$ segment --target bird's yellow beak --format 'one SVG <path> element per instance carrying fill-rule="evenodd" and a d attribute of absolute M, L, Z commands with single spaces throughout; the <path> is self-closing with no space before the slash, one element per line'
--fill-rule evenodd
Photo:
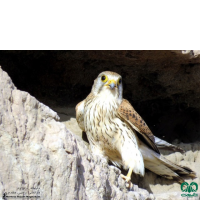
<path fill-rule="evenodd" d="M 108 86 L 112 89 L 114 89 L 117 85 L 116 81 L 114 80 L 110 80 L 104 85 L 107 86 Z"/>

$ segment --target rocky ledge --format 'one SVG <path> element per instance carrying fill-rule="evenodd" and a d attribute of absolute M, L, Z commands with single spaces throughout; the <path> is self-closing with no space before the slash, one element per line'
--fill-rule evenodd
<path fill-rule="evenodd" d="M 59 121 L 59 116 L 47 106 L 41 103 L 35 98 L 28 93 L 17 89 L 10 78 L 7 73 L 0 68 L 0 154 L 1 158 L 0 167 L 0 197 L 11 196 L 40 196 L 40 199 L 51 199 L 55 200 L 66 199 L 137 199 L 172 199 L 179 199 L 181 190 L 178 184 L 157 176 L 148 171 L 143 179 L 134 179 L 135 183 L 131 190 L 127 190 L 124 180 L 120 176 L 121 170 L 104 162 L 98 157 L 93 155 L 81 138 L 70 131 L 69 123 L 64 124 Z M 180 144 L 187 152 L 183 155 L 179 153 L 175 153 L 168 156 L 173 162 L 182 163 L 190 167 L 198 173 L 198 177 L 200 177 L 199 171 L 200 161 L 199 144 L 193 145 Z M 199 178 L 193 180 L 200 184 Z M 74 122 L 74 128 L 78 127 Z"/>

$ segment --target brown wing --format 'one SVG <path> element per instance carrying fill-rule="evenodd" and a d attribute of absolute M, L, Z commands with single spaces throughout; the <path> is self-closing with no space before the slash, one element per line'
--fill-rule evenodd
<path fill-rule="evenodd" d="M 118 114 L 132 126 L 135 130 L 141 134 L 148 145 L 154 150 L 158 153 L 159 153 L 159 151 L 155 143 L 154 135 L 153 134 L 145 122 L 141 117 L 135 110 L 129 102 L 125 99 L 124 98 L 118 109 Z"/>

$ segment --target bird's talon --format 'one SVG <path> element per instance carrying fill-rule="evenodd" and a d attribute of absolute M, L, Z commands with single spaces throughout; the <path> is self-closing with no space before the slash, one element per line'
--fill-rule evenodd
<path fill-rule="evenodd" d="M 126 175 L 121 174 L 121 176 L 125 181 L 125 183 L 126 187 L 130 189 L 133 185 L 131 181 L 131 178 L 128 176 L 124 176 Z"/>

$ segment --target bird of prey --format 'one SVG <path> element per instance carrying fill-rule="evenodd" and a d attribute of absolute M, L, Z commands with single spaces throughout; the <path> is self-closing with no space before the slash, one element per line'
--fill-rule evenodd
<path fill-rule="evenodd" d="M 192 177 L 195 177 L 195 172 L 188 168 L 174 164 L 161 155 L 158 148 L 171 148 L 182 152 L 182 150 L 154 136 L 145 122 L 132 106 L 129 101 L 123 98 L 122 77 L 117 73 L 108 71 L 104 71 L 98 75 L 94 82 L 91 92 L 87 97 L 76 106 L 76 119 L 81 129 L 86 133 L 93 153 L 102 157 L 108 161 L 109 160 L 115 165 L 129 171 L 128 172 L 127 176 L 122 176 L 126 181 L 130 183 L 132 172 L 144 176 L 146 168 L 155 173 L 163 177 L 176 180 L 180 183 L 184 182 L 184 179 L 180 176 L 185 175 Z"/>

